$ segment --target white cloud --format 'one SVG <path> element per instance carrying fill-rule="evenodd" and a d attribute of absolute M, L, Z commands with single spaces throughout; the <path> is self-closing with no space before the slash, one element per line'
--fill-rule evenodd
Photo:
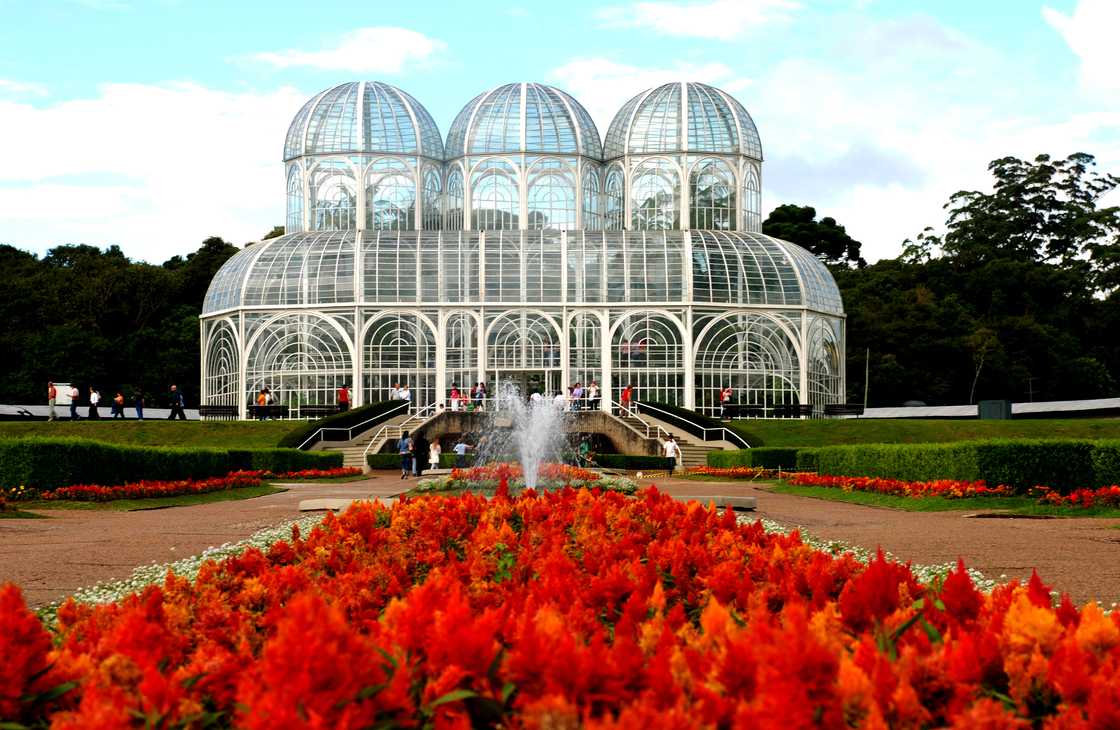
<path fill-rule="evenodd" d="M 447 47 L 443 42 L 412 30 L 396 27 L 365 27 L 345 34 L 336 46 L 316 51 L 295 49 L 251 54 L 250 59 L 280 68 L 307 67 L 323 70 L 344 71 L 359 73 L 399 73 L 408 63 L 430 61 Z"/>
<path fill-rule="evenodd" d="M 1090 90 L 1107 91 L 1120 91 L 1120 75 L 1116 72 L 1120 63 L 1120 56 L 1116 49 L 1116 37 L 1120 24 L 1120 3 L 1115 0 L 1079 0 L 1072 14 L 1067 15 L 1048 7 L 1043 7 L 1042 12 L 1044 18 L 1063 38 L 1075 54 L 1080 58 L 1082 83 Z"/>
<path fill-rule="evenodd" d="M 49 93 L 45 85 L 29 82 L 24 82 L 7 79 L 0 79 L 0 93 L 4 94 L 17 95 L 45 96 Z"/>
<path fill-rule="evenodd" d="M 113 84 L 101 87 L 97 96 L 42 106 L 0 100 L 0 113 L 7 134 L 30 143 L 10 147 L 0 170 L 0 241 L 41 252 L 61 243 L 119 244 L 129 256 L 155 262 L 193 250 L 209 235 L 220 235 L 237 244 L 257 239 L 284 218 L 283 138 L 290 121 L 307 96 L 290 87 L 263 93 L 230 93 L 186 82 L 157 85 Z"/>
<path fill-rule="evenodd" d="M 711 0 L 707 2 L 637 2 L 624 6 L 612 6 L 600 10 L 595 14 L 606 27 L 625 27 L 646 28 L 665 35 L 730 40 L 761 26 L 788 21 L 792 13 L 801 6 L 792 0 Z"/>
<path fill-rule="evenodd" d="M 717 85 L 729 91 L 738 91 L 749 85 L 750 80 L 737 76 L 726 64 L 716 62 L 704 64 L 679 63 L 668 68 L 642 68 L 619 63 L 603 58 L 583 58 L 573 60 L 549 73 L 560 86 L 580 101 L 593 117 L 601 136 L 605 136 L 608 126 L 614 115 L 629 98 L 649 88 L 673 81 L 697 81 Z"/>

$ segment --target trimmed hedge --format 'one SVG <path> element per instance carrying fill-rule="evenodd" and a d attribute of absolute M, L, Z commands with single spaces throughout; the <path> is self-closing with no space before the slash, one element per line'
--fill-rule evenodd
<path fill-rule="evenodd" d="M 50 438 L 0 439 L 0 486 L 11 488 L 22 485 L 42 490 L 77 484 L 117 485 L 144 480 L 196 479 L 223 475 L 235 470 L 262 469 L 279 472 L 313 468 L 325 469 L 342 466 L 342 453 L 303 452 L 288 449 L 236 450 L 129 446 L 82 439 Z"/>
<path fill-rule="evenodd" d="M 400 406 L 402 401 L 383 401 L 347 411 L 331 415 L 318 420 L 309 422 L 304 426 L 288 433 L 279 441 L 278 446 L 286 448 L 298 448 L 311 436 L 321 428 L 349 428 L 386 413 L 392 409 Z"/>
<path fill-rule="evenodd" d="M 796 471 L 807 471 L 816 472 L 819 468 L 819 448 L 802 448 L 797 451 L 796 466 Z"/>
<path fill-rule="evenodd" d="M 1120 485 L 1120 440 L 1106 440 L 1095 442 L 1092 454 L 1093 469 L 1096 480 L 1096 486 L 1105 486 Z"/>
<path fill-rule="evenodd" d="M 708 453 L 707 462 L 708 466 L 728 468 L 739 466 L 757 467 L 771 469 L 794 470 L 797 466 L 798 453 L 800 449 L 788 447 L 757 447 L 757 448 L 723 451 L 713 451 Z"/>
<path fill-rule="evenodd" d="M 665 457 L 649 455 L 634 455 L 602 453 L 593 455 L 594 462 L 601 467 L 628 470 L 637 470 L 650 469 L 655 470 L 666 469 L 667 465 Z"/>
<path fill-rule="evenodd" d="M 378 453 L 367 455 L 367 462 L 372 470 L 382 470 L 399 469 L 401 461 L 399 453 Z M 455 453 L 441 453 L 440 463 L 440 467 L 446 469 L 454 468 L 455 464 Z M 466 463 L 469 465 L 473 464 L 475 458 L 473 454 L 466 454 Z M 429 469 L 429 462 L 425 459 L 425 470 Z"/>
<path fill-rule="evenodd" d="M 817 450 L 819 472 L 826 475 L 884 477 L 916 481 L 951 479 L 971 481 L 983 480 L 992 485 L 1008 485 L 1021 492 L 1037 485 L 1045 485 L 1061 491 L 1099 485 L 1094 470 L 1094 442 L 1083 440 L 992 440 L 938 444 L 874 444 L 822 447 Z"/>

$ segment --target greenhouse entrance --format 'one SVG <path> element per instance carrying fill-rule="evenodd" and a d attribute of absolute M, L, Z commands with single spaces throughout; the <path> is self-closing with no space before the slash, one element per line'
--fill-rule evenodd
<path fill-rule="evenodd" d="M 526 397 L 534 392 L 539 392 L 545 396 L 551 396 L 562 389 L 561 380 L 561 371 L 557 369 L 538 370 L 495 370 L 487 373 L 492 396 L 501 384 L 509 381 Z"/>

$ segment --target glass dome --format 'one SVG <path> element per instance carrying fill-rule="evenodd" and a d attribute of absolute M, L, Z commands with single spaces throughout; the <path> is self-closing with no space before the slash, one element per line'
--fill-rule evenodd
<path fill-rule="evenodd" d="M 674 82 L 650 89 L 630 99 L 612 120 L 604 142 L 604 159 L 609 160 L 627 155 L 679 153 L 744 155 L 762 161 L 762 151 L 758 131 L 748 112 L 738 101 L 722 90 L 697 82 Z"/>
<path fill-rule="evenodd" d="M 288 130 L 284 148 L 284 161 L 304 155 L 363 153 L 418 155 L 442 161 L 444 152 L 441 134 L 428 111 L 413 97 L 400 89 L 382 82 L 361 81 L 341 84 L 321 92 L 307 102 L 294 118 Z"/>
<path fill-rule="evenodd" d="M 497 87 L 477 96 L 462 109 L 451 125 L 447 140 L 447 159 L 454 159 L 467 155 L 530 153 L 583 155 L 597 160 L 602 157 L 602 149 L 599 134 L 589 114 L 579 102 L 565 92 L 550 86 L 533 83 L 513 83 Z"/>

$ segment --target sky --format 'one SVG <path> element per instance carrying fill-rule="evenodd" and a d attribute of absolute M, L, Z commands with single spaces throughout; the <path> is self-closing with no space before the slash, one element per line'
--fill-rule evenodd
<path fill-rule="evenodd" d="M 284 220 L 283 139 L 291 119 L 306 100 L 324 88 L 349 80 L 382 80 L 407 90 L 429 109 L 444 135 L 459 109 L 484 89 L 514 81 L 538 81 L 567 90 L 589 110 L 603 136 L 614 114 L 630 96 L 665 81 L 692 80 L 719 86 L 743 102 L 759 128 L 764 151 L 763 214 L 781 203 L 809 204 L 847 227 L 871 261 L 897 256 L 905 239 L 944 222 L 943 205 L 956 190 L 988 188 L 987 163 L 1003 156 L 1095 154 L 1102 170 L 1120 174 L 1120 88 L 1115 33 L 1120 26 L 1120 0 L 684 0 L 521 2 L 416 2 L 132 0 L 0 0 L 0 139 L 9 140 L 0 165 L 0 242 L 40 253 L 62 243 L 117 244 L 132 258 L 156 262 L 195 250 L 204 238 L 216 234 L 238 245 L 257 239 Z"/>

